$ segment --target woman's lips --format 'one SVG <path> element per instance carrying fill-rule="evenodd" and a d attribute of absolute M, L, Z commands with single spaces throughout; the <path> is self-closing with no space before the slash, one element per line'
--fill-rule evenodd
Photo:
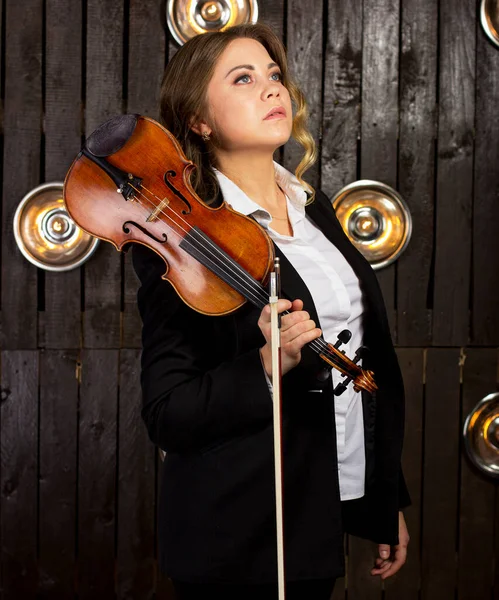
<path fill-rule="evenodd" d="M 275 107 L 268 112 L 270 112 L 274 111 L 273 113 L 263 119 L 265 120 L 277 118 L 285 118 L 286 116 L 286 110 L 282 107 Z"/>
<path fill-rule="evenodd" d="M 264 120 L 278 119 L 282 119 L 285 118 L 285 115 L 281 113 L 275 113 L 271 115 L 270 116 L 265 118 Z"/>

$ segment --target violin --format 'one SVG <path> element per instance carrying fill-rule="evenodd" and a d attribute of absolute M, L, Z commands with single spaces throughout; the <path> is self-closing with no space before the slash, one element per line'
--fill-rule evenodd
<path fill-rule="evenodd" d="M 207 206 L 196 194 L 190 183 L 190 174 L 195 164 L 187 159 L 177 139 L 163 126 L 151 118 L 129 114 L 114 117 L 97 128 L 88 138 L 67 172 L 63 189 L 64 202 L 69 214 L 79 227 L 94 236 L 112 243 L 119 252 L 129 243 L 141 243 L 155 251 L 165 261 L 167 269 L 162 278 L 170 282 L 182 300 L 194 310 L 207 315 L 228 315 L 249 301 L 262 310 L 268 302 L 267 284 L 274 260 L 274 245 L 266 232 L 254 219 L 234 211 L 225 201 L 218 207 Z M 343 374 L 344 378 L 334 389 L 335 395 L 340 395 L 351 381 L 356 392 L 363 390 L 373 394 L 377 388 L 372 371 L 364 370 L 357 364 L 367 348 L 361 346 L 352 360 L 339 347 L 350 339 L 350 331 L 343 330 L 334 345 L 326 342 L 322 336 L 307 344 L 327 365 Z"/>

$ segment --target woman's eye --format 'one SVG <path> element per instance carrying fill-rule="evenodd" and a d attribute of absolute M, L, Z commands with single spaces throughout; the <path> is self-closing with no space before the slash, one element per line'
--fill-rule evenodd
<path fill-rule="evenodd" d="M 242 79 L 247 77 L 251 77 L 250 76 L 249 74 L 244 74 L 246 75 L 243 75 L 239 77 L 235 80 L 235 83 L 237 83 Z"/>
<path fill-rule="evenodd" d="M 239 76 L 235 81 L 235 83 L 237 83 L 243 79 L 245 78 L 249 78 L 251 77 L 250 74 L 246 74 Z M 276 80 L 281 82 L 282 78 L 282 74 L 279 72 L 275 72 L 270 76 L 273 77 L 276 75 L 280 78 Z"/>

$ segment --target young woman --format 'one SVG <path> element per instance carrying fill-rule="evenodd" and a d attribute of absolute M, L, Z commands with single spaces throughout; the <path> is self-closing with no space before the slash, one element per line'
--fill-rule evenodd
<path fill-rule="evenodd" d="M 307 110 L 305 98 L 289 76 L 283 44 L 269 27 L 258 24 L 238 26 L 194 37 L 178 50 L 167 66 L 162 87 L 161 114 L 163 124 L 179 140 L 188 158 L 198 165 L 191 178 L 192 188 L 211 206 L 226 200 L 236 211 L 254 218 L 266 229 L 281 260 L 283 298 L 278 303 L 279 312 L 290 309 L 281 322 L 283 423 L 284 535 L 287 598 L 329 599 L 336 578 L 344 575 L 343 532 L 366 537 L 379 545 L 379 555 L 371 573 L 386 579 L 404 564 L 409 537 L 401 509 L 410 503 L 400 464 L 404 422 L 404 390 L 379 287 L 371 267 L 345 236 L 326 195 L 304 182 L 301 175 L 316 160 L 316 147 L 306 126 Z M 141 245 L 133 245 L 133 262 L 141 284 L 137 299 L 143 322 L 142 382 L 144 419 L 152 442 L 165 451 L 159 510 L 160 568 L 172 579 L 179 598 L 276 598 L 276 548 L 269 306 L 261 311 L 248 303 L 231 315 L 213 318 L 196 312 L 182 302 L 171 285 L 161 279 L 166 264 L 157 254 Z M 360 364 L 374 371 L 378 389 L 376 395 L 354 392 L 351 384 L 341 396 L 333 396 L 333 388 L 341 379 L 337 370 L 329 374 L 307 345 L 321 335 L 333 344 L 342 329 L 350 329 L 353 338 L 343 347 L 350 358 L 363 342 L 372 352 Z M 294 175 L 272 159 L 275 151 L 292 137 L 305 149 Z"/>

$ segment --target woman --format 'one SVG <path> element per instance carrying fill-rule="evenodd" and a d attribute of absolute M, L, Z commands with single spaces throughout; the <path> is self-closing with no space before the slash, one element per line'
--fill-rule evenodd
<path fill-rule="evenodd" d="M 240 213 L 254 217 L 268 232 L 281 259 L 283 297 L 278 304 L 279 313 L 291 309 L 281 320 L 285 561 L 288 598 L 329 599 L 336 578 L 344 574 L 343 533 L 348 532 L 377 542 L 380 555 L 371 573 L 386 579 L 404 563 L 409 538 L 401 509 L 410 503 L 400 465 L 404 416 L 403 385 L 388 326 L 381 293 L 371 267 L 346 238 L 327 197 L 307 184 L 300 175 L 315 161 L 317 149 L 306 127 L 307 107 L 303 96 L 288 74 L 284 46 L 270 28 L 259 24 L 239 26 L 195 37 L 178 50 L 165 71 L 160 108 L 163 123 L 181 143 L 189 159 L 197 165 L 190 182 L 200 197 L 213 206 L 224 200 Z M 276 546 L 274 497 L 269 306 L 262 311 L 248 304 L 226 317 L 209 317 L 196 312 L 181 301 L 170 284 L 161 279 L 166 267 L 161 257 L 138 244 L 133 249 L 134 267 L 142 283 L 137 299 L 143 322 L 142 366 L 143 415 L 151 440 L 166 452 L 159 509 L 160 568 L 172 578 L 179 598 L 276 598 Z M 379 389 L 375 397 L 349 388 L 341 396 L 333 397 L 333 387 L 341 378 L 324 370 L 322 362 L 307 345 L 322 334 L 333 344 L 340 330 L 351 329 L 353 338 L 343 347 L 351 357 L 363 341 L 372 351 L 360 364 L 374 371 Z M 294 175 L 273 160 L 273 152 L 288 141 L 291 134 L 306 151 Z"/>

